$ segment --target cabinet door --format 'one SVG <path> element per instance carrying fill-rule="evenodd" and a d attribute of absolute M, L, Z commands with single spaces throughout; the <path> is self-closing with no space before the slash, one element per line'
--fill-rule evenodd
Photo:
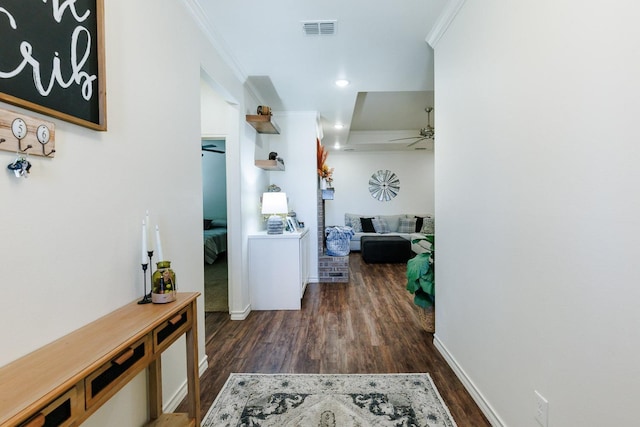
<path fill-rule="evenodd" d="M 298 234 L 285 237 L 249 237 L 249 267 L 251 306 L 253 310 L 281 310 L 292 309 L 297 310 L 301 308 L 300 273 L 300 240 Z"/>

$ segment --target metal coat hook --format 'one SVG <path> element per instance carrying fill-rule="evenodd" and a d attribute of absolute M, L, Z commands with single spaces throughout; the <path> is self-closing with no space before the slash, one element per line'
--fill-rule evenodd
<path fill-rule="evenodd" d="M 2 138 L 0 138 L 0 144 L 6 141 L 6 139 Z"/>
<path fill-rule="evenodd" d="M 19 146 L 19 152 L 23 152 L 23 153 L 27 151 L 28 150 L 33 147 L 31 144 L 27 145 L 27 147 L 23 149 L 22 148 L 21 143 L 21 139 L 18 140 Z"/>
<path fill-rule="evenodd" d="M 50 156 L 57 151 L 54 149 L 53 149 L 48 153 L 45 152 L 45 147 L 43 144 L 42 148 L 43 146 L 43 154 L 45 157 L 49 157 Z"/>

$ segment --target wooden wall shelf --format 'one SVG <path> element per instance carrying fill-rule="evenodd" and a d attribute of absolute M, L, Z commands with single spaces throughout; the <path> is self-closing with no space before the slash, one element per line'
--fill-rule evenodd
<path fill-rule="evenodd" d="M 175 303 L 138 305 L 135 301 L 35 351 L 0 368 L 0 426 L 26 426 L 37 425 L 78 426 L 141 371 L 147 367 L 149 388 L 148 399 L 151 426 L 200 426 L 200 401 L 197 342 L 196 305 L 197 292 L 178 293 Z M 162 414 L 162 401 L 161 353 L 182 335 L 186 335 L 187 378 L 188 384 L 188 414 Z"/>
<path fill-rule="evenodd" d="M 276 123 L 271 120 L 271 115 L 246 115 L 246 121 L 250 124 L 256 129 L 258 133 L 269 134 L 279 134 L 280 131 Z"/>
<path fill-rule="evenodd" d="M 273 171 L 283 171 L 285 170 L 285 166 L 283 161 L 273 160 L 255 160 L 255 166 L 256 166 L 263 169 Z"/>

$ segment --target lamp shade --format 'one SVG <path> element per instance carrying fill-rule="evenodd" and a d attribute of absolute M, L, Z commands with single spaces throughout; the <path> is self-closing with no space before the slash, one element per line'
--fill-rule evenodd
<path fill-rule="evenodd" d="M 267 192 L 263 193 L 262 202 L 262 214 L 288 214 L 288 209 L 286 193 L 282 192 Z"/>

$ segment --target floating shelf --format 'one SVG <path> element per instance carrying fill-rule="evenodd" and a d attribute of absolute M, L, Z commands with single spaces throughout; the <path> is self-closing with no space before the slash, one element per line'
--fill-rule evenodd
<path fill-rule="evenodd" d="M 279 134 L 280 132 L 279 128 L 275 123 L 271 121 L 271 115 L 246 115 L 246 121 L 250 124 L 256 129 L 258 133 L 269 134 Z"/>
<path fill-rule="evenodd" d="M 284 162 L 281 160 L 255 160 L 255 166 L 266 170 L 277 171 L 284 171 L 285 169 Z"/>

